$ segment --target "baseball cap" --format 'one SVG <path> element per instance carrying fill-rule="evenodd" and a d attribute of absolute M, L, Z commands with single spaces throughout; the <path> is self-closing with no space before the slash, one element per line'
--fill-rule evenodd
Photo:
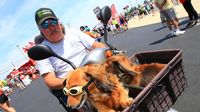
<path fill-rule="evenodd" d="M 35 13 L 35 20 L 37 24 L 38 25 L 39 25 L 45 21 L 46 20 L 51 18 L 54 19 L 58 19 L 53 11 L 49 8 L 42 8 L 38 9 Z"/>

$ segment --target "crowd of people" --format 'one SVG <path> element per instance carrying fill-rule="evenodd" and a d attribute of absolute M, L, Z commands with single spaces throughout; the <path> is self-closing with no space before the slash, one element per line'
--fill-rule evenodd
<path fill-rule="evenodd" d="M 37 70 L 36 69 L 34 66 L 30 66 L 28 67 L 16 69 L 15 68 L 10 72 L 9 77 L 8 79 L 7 77 L 7 81 L 6 79 L 8 87 L 12 89 L 19 88 L 22 90 L 25 88 L 26 88 L 27 85 L 30 84 L 31 81 L 36 80 L 39 76 L 39 71 Z"/>
<path fill-rule="evenodd" d="M 122 13 L 121 13 L 118 18 L 112 17 L 111 21 L 108 23 L 111 30 L 113 34 L 115 34 L 126 31 L 127 29 L 128 31 L 128 22 Z"/>

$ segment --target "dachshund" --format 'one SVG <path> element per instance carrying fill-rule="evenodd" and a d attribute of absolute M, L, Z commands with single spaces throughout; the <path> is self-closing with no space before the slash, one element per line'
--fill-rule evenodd
<path fill-rule="evenodd" d="M 119 55 L 114 55 L 108 58 L 107 59 L 105 63 L 104 62 L 107 72 L 113 73 L 117 75 L 121 82 L 122 82 L 125 84 L 129 84 L 135 86 L 145 87 L 162 69 L 166 64 L 157 63 L 141 64 L 136 64 L 131 61 L 126 55 L 122 54 L 117 54 Z"/>
<path fill-rule="evenodd" d="M 80 67 L 72 71 L 67 74 L 67 78 L 64 82 L 64 88 L 63 90 L 64 94 L 68 96 L 67 102 L 67 106 L 73 109 L 78 109 L 82 107 L 86 100 L 90 101 L 91 104 L 96 108 L 98 112 L 113 112 L 120 111 L 127 107 L 131 105 L 134 101 L 131 97 L 128 96 L 128 89 L 124 88 L 123 84 L 119 81 L 119 78 L 115 74 L 107 72 L 104 64 L 91 64 L 83 67 Z"/>

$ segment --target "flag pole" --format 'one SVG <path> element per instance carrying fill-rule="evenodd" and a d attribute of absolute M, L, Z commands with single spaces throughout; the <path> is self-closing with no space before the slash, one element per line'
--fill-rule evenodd
<path fill-rule="evenodd" d="M 20 46 L 18 44 L 17 47 L 21 53 L 24 57 L 26 60 L 27 58 L 20 48 Z"/>

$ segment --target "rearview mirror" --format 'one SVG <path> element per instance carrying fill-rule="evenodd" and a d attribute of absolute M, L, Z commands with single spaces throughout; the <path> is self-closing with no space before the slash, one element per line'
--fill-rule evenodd
<path fill-rule="evenodd" d="M 40 60 L 48 58 L 52 56 L 56 56 L 56 55 L 52 50 L 50 47 L 40 44 L 39 44 L 35 46 L 34 46 L 28 50 L 28 55 L 31 59 L 36 60 Z"/>
<path fill-rule="evenodd" d="M 73 69 L 76 69 L 76 66 L 70 61 L 58 55 L 48 46 L 41 44 L 37 44 L 39 45 L 34 46 L 28 50 L 28 55 L 31 59 L 36 60 L 40 60 L 45 59 L 51 57 L 51 56 L 56 57 L 60 59 L 65 62 L 66 62 L 71 65 Z"/>
<path fill-rule="evenodd" d="M 101 10 L 101 21 L 103 24 L 107 24 L 110 19 L 111 15 L 111 10 L 108 6 L 104 6 Z"/>

